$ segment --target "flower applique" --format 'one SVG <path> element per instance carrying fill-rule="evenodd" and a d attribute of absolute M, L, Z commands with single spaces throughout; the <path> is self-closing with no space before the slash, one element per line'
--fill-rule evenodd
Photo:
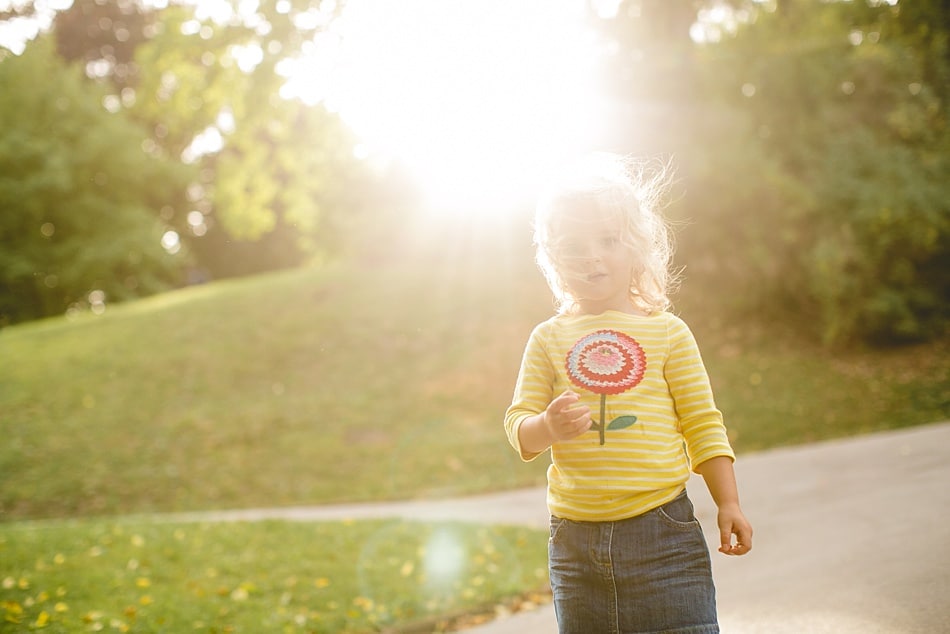
<path fill-rule="evenodd" d="M 641 382 L 646 368 L 646 356 L 640 344 L 630 336 L 616 330 L 599 330 L 583 337 L 574 344 L 566 357 L 566 367 L 570 380 L 574 385 L 600 395 L 600 420 L 591 426 L 599 432 L 601 445 L 605 445 L 605 430 L 610 429 L 622 429 L 632 426 L 638 418 L 632 415 L 620 416 L 605 425 L 606 395 L 618 394 L 630 390 Z"/>

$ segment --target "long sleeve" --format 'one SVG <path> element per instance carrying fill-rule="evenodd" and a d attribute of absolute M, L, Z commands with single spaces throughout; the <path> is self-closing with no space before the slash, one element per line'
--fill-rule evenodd
<path fill-rule="evenodd" d="M 734 460 L 735 456 L 728 439 L 721 411 L 716 407 L 709 379 L 698 346 L 692 333 L 683 321 L 677 319 L 670 322 L 670 353 L 663 370 L 673 399 L 681 430 L 686 442 L 691 468 L 694 472 L 700 463 L 717 456 L 727 456 Z"/>
<path fill-rule="evenodd" d="M 519 429 L 524 420 L 529 417 L 544 411 L 554 396 L 555 369 L 543 343 L 543 323 L 532 331 L 524 352 L 518 377 L 515 387 L 512 402 L 506 412 L 504 423 L 509 442 L 526 462 L 532 460 L 542 453 L 526 453 L 522 448 L 519 437 Z"/>

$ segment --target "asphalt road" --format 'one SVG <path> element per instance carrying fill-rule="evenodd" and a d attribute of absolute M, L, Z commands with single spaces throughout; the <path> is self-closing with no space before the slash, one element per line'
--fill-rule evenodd
<path fill-rule="evenodd" d="M 744 557 L 729 557 L 713 552 L 721 628 L 725 634 L 950 634 L 950 422 L 741 456 L 736 466 L 743 509 L 754 526 L 753 551 Z M 468 634 L 531 634 L 557 631 L 551 605 L 472 628 Z M 718 546 L 715 508 L 701 480 L 694 477 L 688 487 L 712 550 Z M 542 507 L 530 523 L 546 525 L 547 517 Z M 521 519 L 527 508 L 512 508 L 512 517 Z"/>

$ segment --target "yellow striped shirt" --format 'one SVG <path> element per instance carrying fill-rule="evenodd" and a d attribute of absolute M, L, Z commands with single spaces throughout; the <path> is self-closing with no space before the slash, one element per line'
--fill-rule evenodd
<path fill-rule="evenodd" d="M 641 316 L 611 310 L 599 315 L 558 315 L 536 326 L 528 340 L 511 404 L 506 413 L 505 426 L 509 441 L 526 462 L 541 454 L 527 454 L 520 445 L 518 430 L 524 419 L 543 412 L 552 399 L 569 388 L 580 396 L 581 403 L 589 406 L 595 424 L 604 419 L 603 445 L 599 430 L 592 429 L 574 439 L 555 443 L 551 448 L 552 463 L 548 469 L 548 508 L 553 515 L 575 521 L 614 521 L 640 515 L 677 497 L 689 477 L 689 468 L 719 455 L 736 459 L 727 437 L 721 413 L 716 407 L 707 374 L 697 344 L 686 323 L 667 311 Z"/>

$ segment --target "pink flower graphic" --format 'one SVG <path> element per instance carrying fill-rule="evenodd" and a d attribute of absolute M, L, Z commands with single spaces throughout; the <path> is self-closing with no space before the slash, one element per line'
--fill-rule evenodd
<path fill-rule="evenodd" d="M 616 330 L 600 330 L 583 337 L 577 341 L 568 353 L 565 365 L 571 382 L 579 387 L 601 395 L 601 410 L 600 421 L 592 426 L 600 432 L 600 443 L 605 445 L 605 429 L 620 429 L 631 426 L 636 420 L 636 416 L 622 416 L 605 425 L 605 415 L 606 395 L 617 394 L 630 390 L 640 383 L 646 370 L 646 356 L 640 344 L 630 336 Z"/>

